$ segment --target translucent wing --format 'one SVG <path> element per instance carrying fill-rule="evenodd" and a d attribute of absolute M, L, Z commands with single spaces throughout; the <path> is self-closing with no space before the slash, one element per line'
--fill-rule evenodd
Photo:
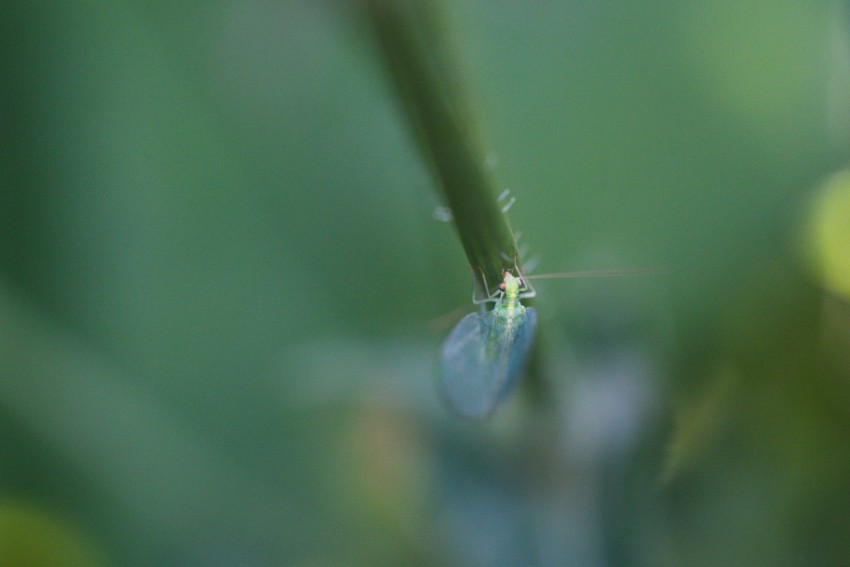
<path fill-rule="evenodd" d="M 443 398 L 452 409 L 466 417 L 483 418 L 490 414 L 515 388 L 526 364 L 536 328 L 537 318 L 535 309 L 526 307 L 524 316 L 515 318 L 509 325 L 485 311 L 470 314 L 459 322 L 444 342 L 441 352 L 440 390 Z"/>

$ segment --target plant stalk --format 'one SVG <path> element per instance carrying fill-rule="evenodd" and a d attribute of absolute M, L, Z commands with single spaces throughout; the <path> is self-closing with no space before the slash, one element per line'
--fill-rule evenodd
<path fill-rule="evenodd" d="M 474 274 L 479 293 L 484 290 L 480 276 L 485 275 L 490 291 L 502 280 L 503 271 L 514 268 L 518 253 L 512 232 L 496 196 L 501 192 L 485 164 L 487 154 L 478 132 L 464 86 L 463 77 L 440 3 L 436 0 L 364 0 L 383 58 L 424 157 L 450 210 L 462 245 Z"/>

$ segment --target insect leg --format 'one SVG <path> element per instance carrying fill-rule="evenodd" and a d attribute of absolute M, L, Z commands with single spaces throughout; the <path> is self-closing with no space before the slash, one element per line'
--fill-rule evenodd
<path fill-rule="evenodd" d="M 491 294 L 484 271 L 479 267 L 475 265 L 474 269 L 477 269 L 480 274 L 480 280 L 483 284 L 485 289 L 484 290 L 487 295 L 487 298 L 480 299 L 476 297 L 476 290 L 478 287 L 476 278 L 473 272 L 473 290 L 472 299 L 474 304 L 478 305 L 491 302 L 497 302 L 500 298 L 502 292 L 498 289 Z"/>

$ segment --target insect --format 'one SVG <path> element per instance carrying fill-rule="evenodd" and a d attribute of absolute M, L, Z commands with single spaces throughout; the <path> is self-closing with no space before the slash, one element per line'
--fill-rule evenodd
<path fill-rule="evenodd" d="M 494 303 L 493 308 L 489 311 L 484 308 L 466 316 L 454 327 L 442 346 L 441 359 L 440 388 L 442 396 L 448 405 L 459 414 L 473 418 L 484 418 L 491 414 L 513 391 L 526 364 L 533 341 L 537 325 L 537 313 L 535 309 L 521 304 L 520 299 L 535 297 L 535 292 L 516 269 L 517 275 L 505 270 L 499 290 L 482 300 L 472 299 L 477 304 Z"/>
<path fill-rule="evenodd" d="M 547 274 L 526 277 L 515 267 L 516 276 L 510 271 L 503 272 L 503 280 L 496 292 L 480 300 L 472 297 L 475 304 L 494 303 L 492 310 L 482 309 L 466 316 L 456 325 L 442 345 L 439 385 L 441 395 L 449 407 L 463 416 L 481 419 L 490 416 L 514 390 L 526 365 L 534 339 L 538 318 L 536 309 L 522 305 L 520 300 L 533 297 L 537 294 L 527 279 L 606 277 L 660 272 L 655 269 L 597 270 Z"/>

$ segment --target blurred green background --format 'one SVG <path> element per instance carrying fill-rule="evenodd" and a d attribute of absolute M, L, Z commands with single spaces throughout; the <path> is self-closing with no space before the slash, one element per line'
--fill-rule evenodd
<path fill-rule="evenodd" d="M 0 139 L 0 564 L 38 565 L 838 565 L 850 557 L 850 182 L 844 169 L 850 148 L 850 11 L 845 3 L 795 0 L 518 3 L 506 0 L 464 0 L 448 6 L 457 46 L 498 162 L 497 174 L 518 200 L 509 215 L 544 272 L 642 266 L 667 268 L 666 276 L 547 282 L 538 286 L 544 395 L 521 395 L 489 423 L 464 423 L 441 408 L 433 386 L 439 344 L 450 328 L 443 314 L 469 312 L 470 274 L 451 226 L 431 218 L 439 200 L 394 97 L 358 2 L 301 2 L 7 3 L 1 23 Z"/>

